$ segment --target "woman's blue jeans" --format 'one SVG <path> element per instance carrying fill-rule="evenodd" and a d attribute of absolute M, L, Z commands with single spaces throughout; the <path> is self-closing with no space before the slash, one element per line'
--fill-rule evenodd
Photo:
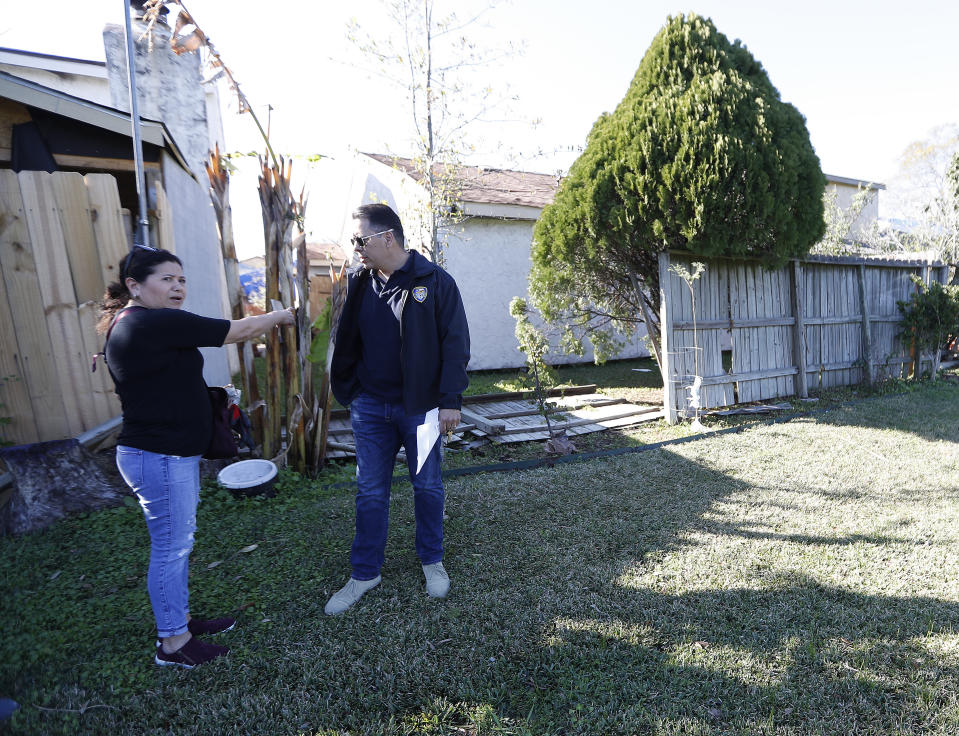
<path fill-rule="evenodd" d="M 189 555 L 193 547 L 199 492 L 199 456 L 185 457 L 159 454 L 124 446 L 116 446 L 117 466 L 123 478 L 138 498 L 144 513 L 151 540 L 151 550 L 147 581 L 148 592 L 156 621 L 158 636 L 163 638 L 186 633 L 189 613 L 188 572 Z"/>
<path fill-rule="evenodd" d="M 370 580 L 379 575 L 384 559 L 388 528 L 391 483 L 396 456 L 401 446 L 405 448 L 414 495 L 414 509 L 416 525 L 415 548 L 422 564 L 433 564 L 443 559 L 443 528 L 444 494 L 441 472 L 441 440 L 436 442 L 422 468 L 416 473 L 417 444 L 416 428 L 424 423 L 424 414 L 407 415 L 401 403 L 384 402 L 366 394 L 360 394 L 350 404 L 351 422 L 355 440 L 357 463 L 356 529 L 351 551 L 352 576 L 358 580 Z"/>

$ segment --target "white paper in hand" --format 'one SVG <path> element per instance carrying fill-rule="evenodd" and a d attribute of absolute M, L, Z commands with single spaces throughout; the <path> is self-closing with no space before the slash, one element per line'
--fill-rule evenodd
<path fill-rule="evenodd" d="M 417 459 L 416 474 L 418 474 L 439 437 L 440 433 L 438 408 L 434 408 L 425 414 L 425 422 L 417 427 Z"/>

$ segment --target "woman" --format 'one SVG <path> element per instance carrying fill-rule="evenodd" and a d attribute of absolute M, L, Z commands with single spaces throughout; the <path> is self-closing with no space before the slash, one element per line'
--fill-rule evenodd
<path fill-rule="evenodd" d="M 202 375 L 203 359 L 198 347 L 223 345 L 247 340 L 278 326 L 295 322 L 292 310 L 281 310 L 233 321 L 201 317 L 181 310 L 187 294 L 181 260 L 168 251 L 136 246 L 120 265 L 120 280 L 107 288 L 98 329 L 107 334 L 104 352 L 122 404 L 123 424 L 117 447 L 117 465 L 124 479 L 139 499 L 152 540 L 147 584 L 158 632 L 155 664 L 190 668 L 227 653 L 227 648 L 199 640 L 196 635 L 211 635 L 233 628 L 235 619 L 198 620 L 190 617 L 188 599 L 188 558 L 193 546 L 199 490 L 199 461 L 211 441 L 212 421 L 207 388 Z"/>

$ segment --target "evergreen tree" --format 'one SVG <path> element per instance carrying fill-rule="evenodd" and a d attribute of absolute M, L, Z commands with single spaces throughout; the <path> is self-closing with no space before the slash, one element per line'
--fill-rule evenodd
<path fill-rule="evenodd" d="M 622 102 L 612 114 L 603 114 L 593 126 L 584 151 L 562 183 L 553 203 L 545 209 L 534 231 L 531 300 L 547 319 L 565 327 L 565 349 L 582 351 L 581 338 L 588 334 L 600 358 L 616 345 L 615 335 L 643 319 L 658 357 L 658 253 L 668 249 L 686 250 L 703 257 L 726 255 L 760 256 L 772 267 L 804 254 L 824 235 L 823 206 L 824 179 L 803 118 L 795 107 L 783 101 L 761 65 L 739 41 L 732 43 L 707 19 L 693 15 L 670 18 L 649 47 Z"/>

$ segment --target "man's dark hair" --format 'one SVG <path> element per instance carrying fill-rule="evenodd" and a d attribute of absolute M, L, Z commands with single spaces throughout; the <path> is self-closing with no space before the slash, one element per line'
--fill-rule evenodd
<path fill-rule="evenodd" d="M 383 203 L 372 203 L 359 206 L 352 214 L 352 218 L 366 220 L 375 232 L 387 230 L 392 230 L 395 237 L 401 246 L 405 246 L 405 238 L 401 221 L 398 215 L 387 205 Z"/>

